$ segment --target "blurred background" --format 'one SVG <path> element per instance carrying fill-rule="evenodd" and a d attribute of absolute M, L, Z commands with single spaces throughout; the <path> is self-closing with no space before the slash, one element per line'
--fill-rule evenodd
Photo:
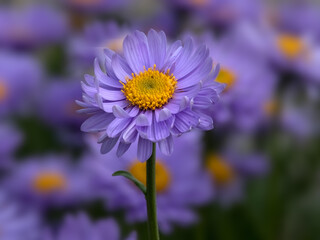
<path fill-rule="evenodd" d="M 114 152 L 104 155 L 100 154 L 96 136 L 82 133 L 79 126 L 88 117 L 76 112 L 81 108 L 74 102 L 81 99 L 81 84 L 84 74 L 93 74 L 93 61 L 96 56 L 103 62 L 103 47 L 121 53 L 123 38 L 136 29 L 146 32 L 151 28 L 165 31 L 169 43 L 191 36 L 196 44 L 206 44 L 215 63 L 221 64 L 217 81 L 228 84 L 211 113 L 216 129 L 206 132 L 192 132 L 176 139 L 174 154 L 170 157 L 158 155 L 157 176 L 158 210 L 161 239 L 233 240 L 237 239 L 256 240 L 295 240 L 320 239 L 320 127 L 320 5 L 319 1 L 215 0 L 55 0 L 1 0 L 0 9 L 0 240 L 91 240 L 146 239 L 146 209 L 143 195 L 126 179 L 111 176 L 114 171 L 127 170 L 137 177 L 143 175 L 143 165 L 136 162 L 134 147 L 119 160 Z"/>

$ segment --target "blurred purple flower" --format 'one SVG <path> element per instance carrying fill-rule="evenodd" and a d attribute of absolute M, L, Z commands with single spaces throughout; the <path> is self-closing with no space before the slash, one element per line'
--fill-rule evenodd
<path fill-rule="evenodd" d="M 79 71 L 79 67 L 81 70 L 80 74 L 82 75 L 84 72 L 83 68 L 87 69 L 92 67 L 92 64 L 96 56 L 101 56 L 103 60 L 102 52 L 105 47 L 119 53 L 123 52 L 122 51 L 122 47 L 123 41 L 128 32 L 127 27 L 120 27 L 117 23 L 113 21 L 107 22 L 96 22 L 86 25 L 82 34 L 73 38 L 70 42 L 68 49 L 70 56 L 72 60 L 71 62 L 75 71 Z"/>
<path fill-rule="evenodd" d="M 51 156 L 46 157 L 35 157 L 28 159 L 27 158 L 25 163 L 21 163 L 15 167 L 14 171 L 10 173 L 8 177 L 4 181 L 3 188 L 15 196 L 34 206 L 41 208 L 45 208 L 51 206 L 64 206 L 77 203 L 85 200 L 91 197 L 88 193 L 88 189 L 89 184 L 85 171 L 69 163 L 67 158 Z"/>
<path fill-rule="evenodd" d="M 32 48 L 47 44 L 56 43 L 62 40 L 66 36 L 68 28 L 66 19 L 62 13 L 49 6 L 43 5 L 29 5 L 28 7 L 20 9 L 10 8 L 4 7 L 0 8 L 0 45 L 22 48 Z"/>
<path fill-rule="evenodd" d="M 14 157 L 14 154 L 17 149 L 17 148 L 21 143 L 23 139 L 22 133 L 12 126 L 10 125 L 1 123 L 0 126 L 0 157 L 1 155 L 0 162 L 0 168 L 6 168 L 10 166 Z"/>
<path fill-rule="evenodd" d="M 42 76 L 42 71 L 41 67 L 37 61 L 31 57 L 26 55 L 18 54 L 14 54 L 6 52 L 0 51 L 0 116 L 5 116 L 12 113 L 16 113 L 18 111 L 25 111 L 27 106 L 32 98 L 38 86 Z"/>
<path fill-rule="evenodd" d="M 170 157 L 166 156 L 160 152 L 157 155 L 156 180 L 158 217 L 159 225 L 162 232 L 167 233 L 171 232 L 174 225 L 186 226 L 192 224 L 197 220 L 197 216 L 191 207 L 202 205 L 208 202 L 213 197 L 213 190 L 210 185 L 210 180 L 209 176 L 205 174 L 201 167 L 201 157 L 200 134 L 197 132 L 192 132 L 173 140 L 176 149 Z M 144 195 L 131 182 L 126 179 L 112 177 L 112 173 L 119 170 L 126 170 L 132 173 L 136 178 L 145 184 L 145 164 L 138 161 L 135 156 L 134 150 L 130 150 L 119 159 L 117 158 L 115 149 L 107 155 L 99 155 L 99 148 L 92 135 L 88 141 L 95 154 L 89 158 L 91 167 L 96 184 L 106 201 L 107 209 L 114 210 L 124 209 L 126 214 L 126 218 L 128 222 L 139 222 L 147 220 L 147 215 Z M 96 159 L 97 162 L 92 167 L 92 159 Z"/>
<path fill-rule="evenodd" d="M 269 113 L 266 110 L 266 105 L 272 100 L 276 81 L 275 75 L 266 63 L 243 53 L 240 46 L 233 45 L 232 40 L 229 36 L 215 41 L 210 35 L 204 35 L 204 39 L 209 47 L 212 55 L 220 65 L 220 71 L 216 79 L 217 82 L 228 84 L 221 96 L 220 101 L 215 104 L 213 112 L 213 117 L 217 124 L 232 126 L 242 130 L 254 130 L 264 122 Z"/>
<path fill-rule="evenodd" d="M 265 156 L 259 155 L 243 155 L 236 153 L 231 152 L 227 152 L 227 153 L 220 155 L 211 154 L 207 156 L 207 160 L 206 165 L 209 172 L 212 178 L 213 186 L 216 191 L 216 198 L 219 203 L 224 206 L 229 206 L 234 203 L 243 199 L 245 192 L 245 183 L 251 178 L 256 177 L 260 177 L 266 174 L 269 170 L 269 165 Z"/>
<path fill-rule="evenodd" d="M 44 235 L 43 240 L 106 240 L 104 239 L 113 240 L 118 240 L 123 239 L 121 236 L 121 232 L 117 223 L 114 219 L 109 218 L 100 220 L 94 223 L 93 223 L 85 213 L 80 213 L 74 216 L 72 215 L 67 215 L 64 220 L 60 228 L 56 234 L 51 233 L 50 231 L 46 231 Z M 125 239 L 128 240 L 135 240 L 137 234 L 133 233 Z"/>
<path fill-rule="evenodd" d="M 207 114 L 191 108 L 192 99 L 199 95 L 202 85 L 206 84 L 206 97 L 210 100 L 202 103 L 201 109 L 209 109 L 223 88 L 223 85 L 213 81 L 217 74 L 217 68 L 214 67 L 207 48 L 203 45 L 198 47 L 194 45 L 191 38 L 187 39 L 182 47 L 181 41 L 177 41 L 168 47 L 165 32 L 157 32 L 151 29 L 147 35 L 137 30 L 125 38 L 123 45 L 123 56 L 108 49 L 105 50 L 105 61 L 106 73 L 102 72 L 97 59 L 95 63 L 95 77 L 89 75 L 85 76 L 86 81 L 82 83 L 83 91 L 83 102 L 77 102 L 84 108 L 80 111 L 93 115 L 84 122 L 81 129 L 86 132 L 105 132 L 98 142 L 102 142 L 101 153 L 107 153 L 119 142 L 117 155 L 121 156 L 138 137 L 138 159 L 145 162 L 152 154 L 152 143 L 158 143 L 161 152 L 170 155 L 173 151 L 173 137 L 189 131 L 194 128 L 208 130 L 213 128 L 213 121 Z"/>
<path fill-rule="evenodd" d="M 0 195 L 0 227 L 1 225 L 0 239 L 5 240 L 41 240 L 40 235 L 41 224 L 40 220 L 40 216 L 38 212 L 23 205 L 17 202 L 10 198 L 8 194 L 1 190 Z"/>

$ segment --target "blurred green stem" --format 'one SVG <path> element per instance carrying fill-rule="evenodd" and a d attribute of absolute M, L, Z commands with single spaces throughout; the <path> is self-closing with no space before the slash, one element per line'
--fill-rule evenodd
<path fill-rule="evenodd" d="M 153 149 L 151 157 L 147 160 L 146 179 L 147 179 L 146 188 L 146 196 L 147 210 L 148 218 L 147 222 L 148 228 L 148 232 L 149 240 L 158 240 L 160 239 L 159 235 L 157 217 L 156 196 L 156 143 L 153 143 Z"/>

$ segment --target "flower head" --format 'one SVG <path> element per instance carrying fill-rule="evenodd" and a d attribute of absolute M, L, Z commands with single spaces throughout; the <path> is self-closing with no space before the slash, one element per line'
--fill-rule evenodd
<path fill-rule="evenodd" d="M 213 81 L 219 69 L 214 66 L 208 50 L 205 46 L 195 47 L 191 38 L 187 39 L 183 45 L 181 41 L 174 42 L 171 46 L 167 46 L 165 33 L 149 30 L 147 37 L 144 33 L 137 31 L 126 37 L 123 44 L 123 56 L 108 49 L 105 50 L 105 64 L 106 73 L 102 71 L 97 59 L 95 63 L 95 77 L 86 75 L 83 84 L 83 102 L 77 102 L 85 109 L 79 110 L 93 115 L 83 123 L 82 130 L 89 132 L 102 132 L 99 142 L 102 143 L 101 152 L 107 153 L 119 142 L 117 155 L 121 156 L 138 137 L 138 159 L 142 161 L 146 160 L 150 157 L 152 150 L 152 142 L 158 143 L 160 150 L 165 154 L 170 155 L 173 150 L 172 136 L 180 135 L 194 128 L 207 129 L 213 129 L 213 120 L 203 111 L 213 105 L 218 99 L 218 95 L 223 89 L 224 85 Z M 195 99 L 205 94 L 205 101 L 200 102 Z"/>

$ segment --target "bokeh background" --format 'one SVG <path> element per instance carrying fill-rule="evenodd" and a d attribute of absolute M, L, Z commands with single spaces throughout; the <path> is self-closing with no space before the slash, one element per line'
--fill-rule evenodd
<path fill-rule="evenodd" d="M 93 63 L 96 56 L 103 66 L 103 47 L 121 52 L 123 38 L 136 29 L 146 32 L 151 28 L 165 31 L 169 43 L 191 36 L 196 44 L 206 44 L 215 63 L 221 64 L 217 81 L 228 84 L 212 112 L 216 129 L 204 133 L 192 132 L 175 140 L 175 153 L 170 157 L 158 155 L 157 189 L 158 193 L 158 213 L 162 239 L 234 240 L 238 239 L 255 240 L 303 240 L 320 238 L 320 140 L 319 136 L 320 102 L 320 7 L 319 1 L 205 0 L 58 0 L 52 1 L 2 0 L 0 9 L 0 240 L 91 240 L 146 239 L 146 219 L 143 195 L 126 179 L 110 176 L 116 170 L 128 170 L 140 178 L 144 167 L 136 162 L 134 146 L 122 159 L 117 159 L 114 152 L 104 155 L 100 155 L 97 136 L 81 132 L 80 127 L 87 116 L 76 111 L 82 109 L 74 102 L 82 97 L 81 83 L 85 74 L 93 74 Z"/>

